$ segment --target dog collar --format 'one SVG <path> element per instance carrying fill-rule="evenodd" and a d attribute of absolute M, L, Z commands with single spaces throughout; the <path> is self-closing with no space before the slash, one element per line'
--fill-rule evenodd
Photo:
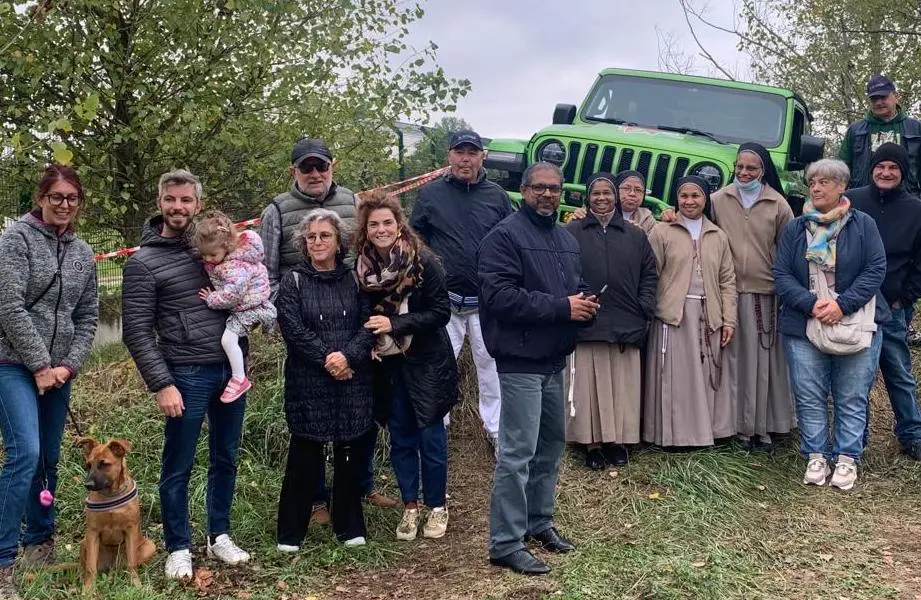
<path fill-rule="evenodd" d="M 124 491 L 102 501 L 92 501 L 88 496 L 85 500 L 85 510 L 93 512 L 105 512 L 114 510 L 128 503 L 137 497 L 137 488 L 136 484 L 132 479 Z"/>

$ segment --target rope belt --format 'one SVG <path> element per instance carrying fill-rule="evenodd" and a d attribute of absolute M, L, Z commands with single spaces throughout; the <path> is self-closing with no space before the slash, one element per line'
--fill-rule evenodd
<path fill-rule="evenodd" d="M 131 479 L 123 489 L 115 495 L 98 502 L 92 501 L 88 498 L 85 499 L 85 510 L 92 512 L 106 512 L 114 510 L 127 504 L 137 497 L 137 487 L 135 482 Z"/>
<path fill-rule="evenodd" d="M 759 343 L 762 349 L 767 350 L 773 348 L 776 342 L 776 320 L 777 316 L 776 305 L 776 299 L 774 295 L 754 294 L 753 295 Z M 770 329 L 766 328 L 763 316 L 762 302 L 763 298 L 769 298 L 769 305 Z M 767 335 L 767 346 L 763 340 Z"/>

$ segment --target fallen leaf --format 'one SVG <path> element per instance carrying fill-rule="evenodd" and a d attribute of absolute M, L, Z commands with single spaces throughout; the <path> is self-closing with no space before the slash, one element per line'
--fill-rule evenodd
<path fill-rule="evenodd" d="M 618 471 L 612 469 L 608 471 L 608 475 L 612 478 L 617 478 L 619 474 Z"/>
<path fill-rule="evenodd" d="M 693 567 L 698 568 L 702 568 L 706 566 L 706 561 L 701 560 L 693 563 L 692 564 Z"/>
<path fill-rule="evenodd" d="M 244 591 L 240 591 L 236 594 L 236 598 L 239 600 L 249 600 L 251 599 L 253 595 L 251 592 Z"/>
<path fill-rule="evenodd" d="M 818 554 L 818 558 L 826 562 L 832 561 L 831 560 L 835 557 L 831 554 Z"/>
<path fill-rule="evenodd" d="M 625 529 L 631 529 L 634 525 L 635 524 L 629 523 L 625 523 L 624 526 Z"/>
<path fill-rule="evenodd" d="M 658 492 L 653 492 L 648 495 L 649 499 L 653 500 L 657 500 L 661 499 L 661 494 Z"/>
<path fill-rule="evenodd" d="M 765 491 L 766 489 L 767 488 L 763 485 L 757 485 L 756 488 L 757 489 L 760 491 Z"/>
<path fill-rule="evenodd" d="M 287 589 L 288 585 L 284 580 L 278 580 L 276 585 L 279 590 L 283 590 Z"/>
<path fill-rule="evenodd" d="M 887 553 L 886 555 L 885 553 L 883 559 L 885 564 L 889 566 L 893 566 L 894 564 L 894 560 L 891 554 Z"/>
<path fill-rule="evenodd" d="M 337 586 L 335 589 L 335 591 L 342 593 L 346 593 L 350 591 L 349 590 L 347 587 L 341 586 Z"/>
<path fill-rule="evenodd" d="M 206 592 L 213 582 L 213 574 L 208 568 L 200 568 L 195 571 L 193 582 L 195 588 L 202 592 Z"/>
<path fill-rule="evenodd" d="M 23 577 L 23 581 L 27 583 L 32 583 L 36 580 L 37 574 L 31 571 L 26 573 Z"/>

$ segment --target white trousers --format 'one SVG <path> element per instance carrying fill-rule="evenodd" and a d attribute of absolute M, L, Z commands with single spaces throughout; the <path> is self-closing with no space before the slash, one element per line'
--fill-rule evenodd
<path fill-rule="evenodd" d="M 452 344 L 455 357 L 459 354 L 464 342 L 465 337 L 469 336 L 473 359 L 476 367 L 479 391 L 479 411 L 485 430 L 492 436 L 498 435 L 501 402 L 499 382 L 495 361 L 490 355 L 486 349 L 481 330 L 479 316 L 477 311 L 461 315 L 452 313 L 447 329 Z"/>

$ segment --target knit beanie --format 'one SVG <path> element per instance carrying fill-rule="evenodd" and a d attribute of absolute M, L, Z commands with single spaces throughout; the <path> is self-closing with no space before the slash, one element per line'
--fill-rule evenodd
<path fill-rule="evenodd" d="M 883 144 L 871 155 L 870 166 L 871 173 L 877 164 L 884 161 L 890 161 L 896 163 L 899 167 L 903 179 L 907 178 L 910 173 L 909 159 L 907 151 L 899 144 L 888 142 Z"/>

